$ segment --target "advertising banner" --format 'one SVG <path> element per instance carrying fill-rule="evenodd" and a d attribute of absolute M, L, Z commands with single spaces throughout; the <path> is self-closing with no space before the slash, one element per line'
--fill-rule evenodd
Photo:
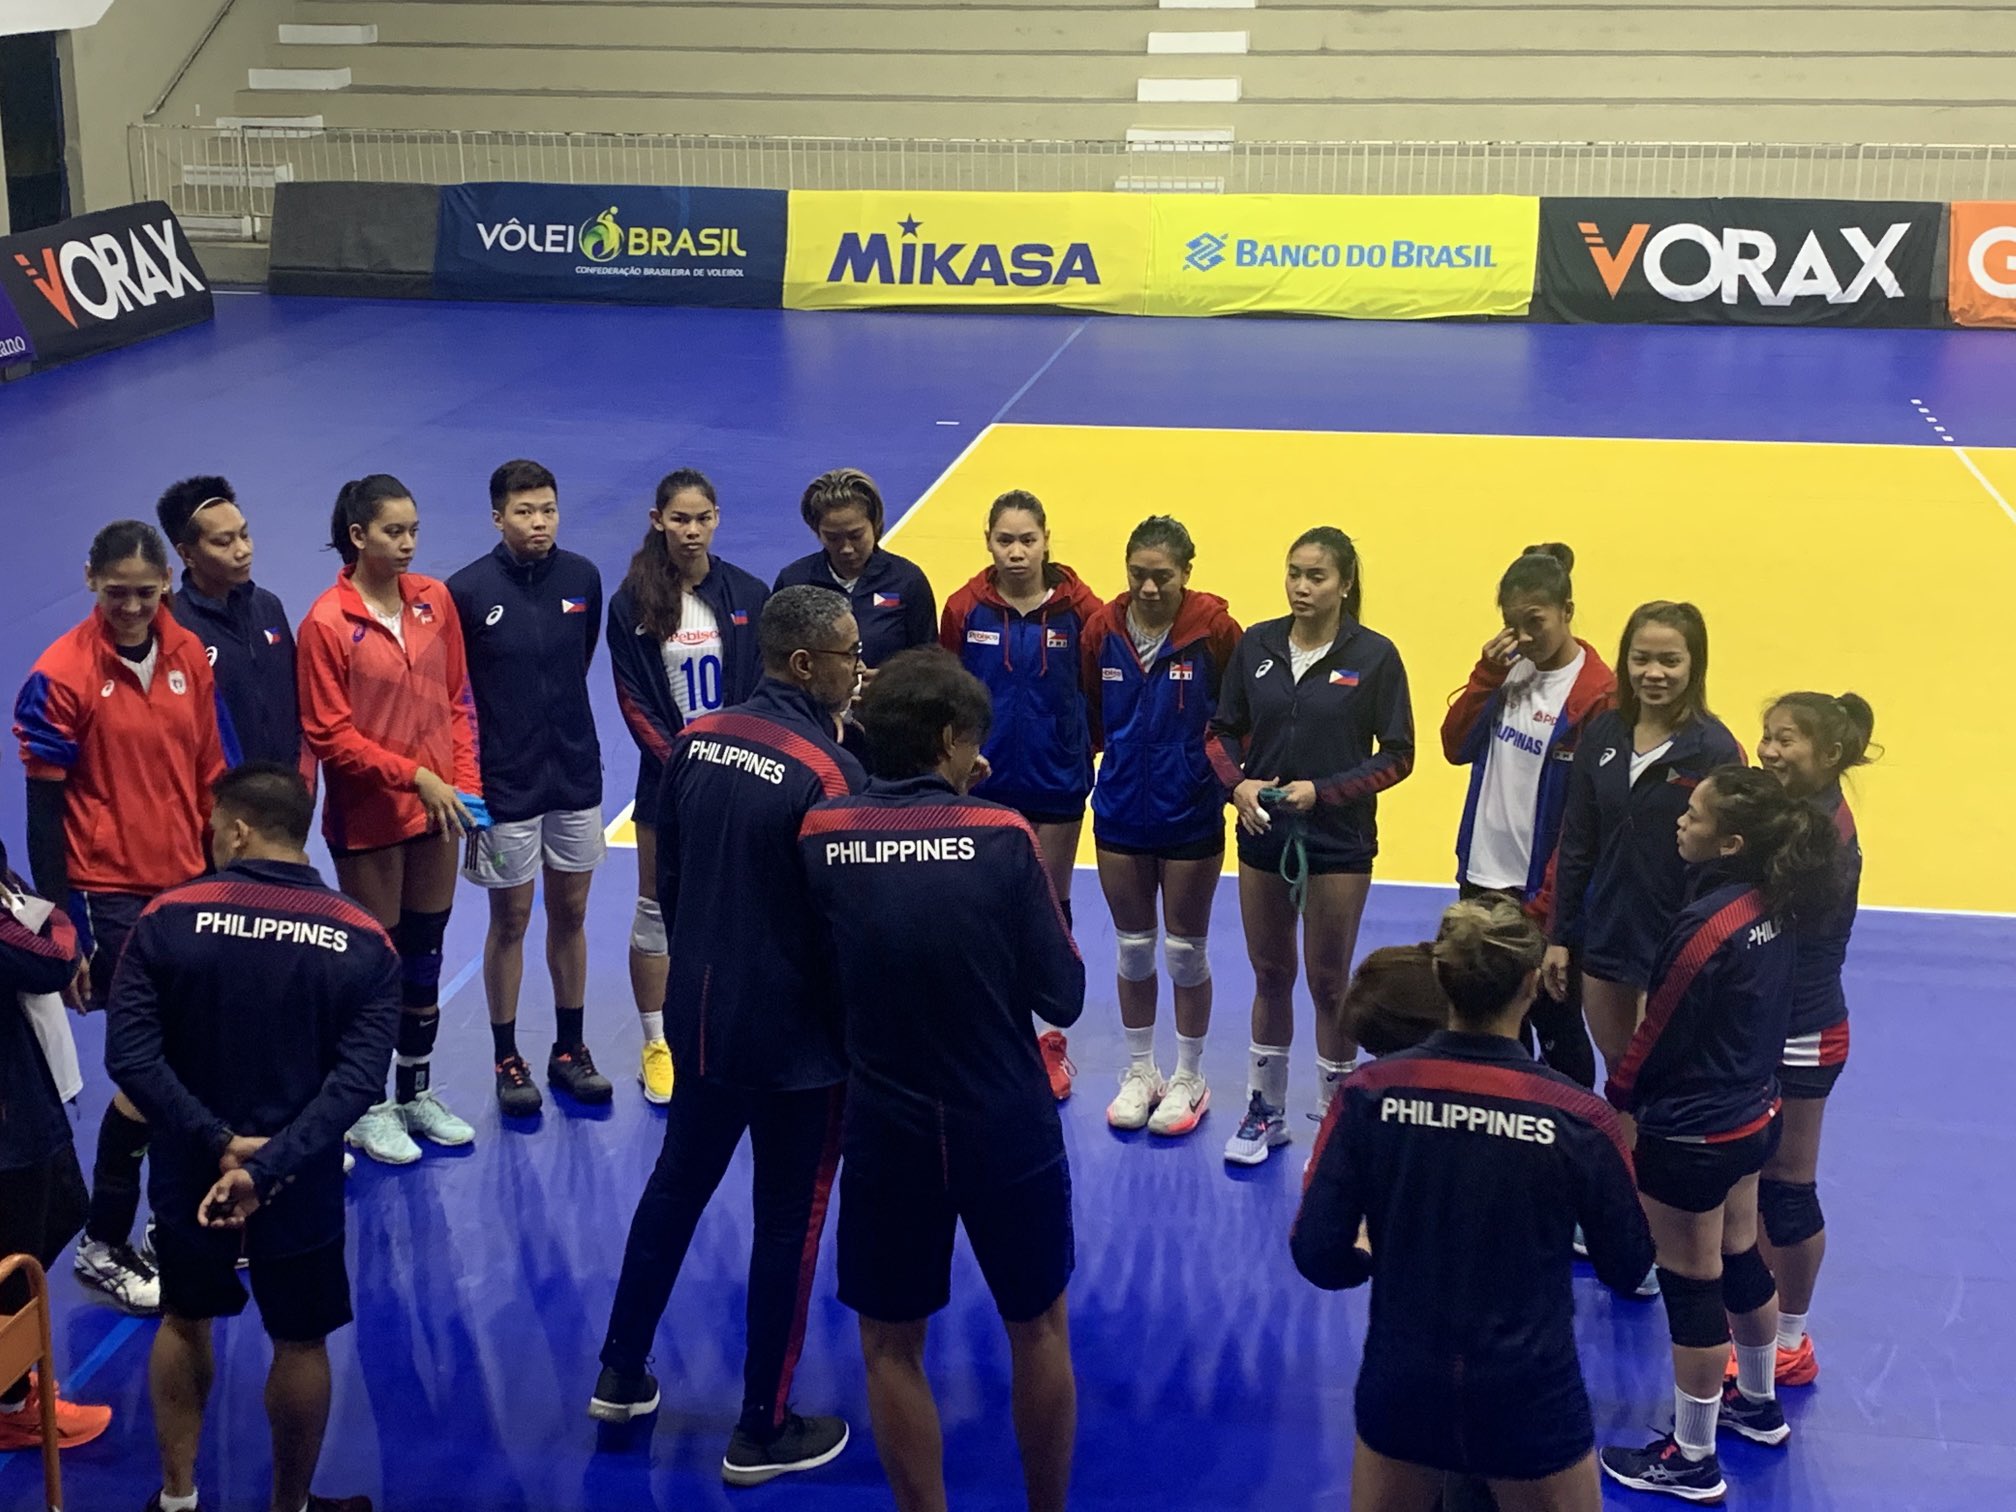
<path fill-rule="evenodd" d="M 1932 323 L 1935 290 L 1945 283 L 1934 262 L 1945 207 L 1936 203 L 1741 199 L 1542 199 L 1538 314 L 1573 322 L 1922 326 Z"/>
<path fill-rule="evenodd" d="M 1951 207 L 1948 283 L 1948 310 L 1955 323 L 1967 326 L 2016 327 L 2016 202 L 1955 202 Z"/>
<path fill-rule="evenodd" d="M 440 219 L 435 258 L 435 293 L 444 298 L 577 300 L 776 308 L 781 300 L 788 196 L 781 190 L 479 183 L 446 186 L 440 192 Z"/>
<path fill-rule="evenodd" d="M 0 299 L 11 303 L 38 361 L 47 364 L 107 350 L 212 318 L 215 305 L 202 270 L 177 220 L 164 202 L 145 202 L 77 217 L 40 230 L 0 239 Z"/>
<path fill-rule="evenodd" d="M 25 324 L 14 310 L 6 293 L 0 289 L 0 370 L 32 362 L 35 356 L 34 346 Z"/>
<path fill-rule="evenodd" d="M 1152 196 L 1154 230 L 1146 312 L 1157 316 L 1276 312 L 1386 319 L 1525 315 L 1531 303 L 1536 268 L 1539 200 L 1516 196 L 1163 195 Z"/>
<path fill-rule="evenodd" d="M 1145 310 L 1152 220 L 1149 197 L 1109 193 L 792 191 L 784 295 L 786 307 L 804 309 L 935 306 L 1067 308 L 1138 314 Z"/>

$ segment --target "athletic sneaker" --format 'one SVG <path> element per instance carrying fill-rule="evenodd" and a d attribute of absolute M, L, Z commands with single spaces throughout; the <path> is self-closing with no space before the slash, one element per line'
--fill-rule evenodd
<path fill-rule="evenodd" d="M 1773 1376 L 1778 1387 L 1801 1387 L 1813 1385 L 1817 1378 L 1817 1365 L 1810 1334 L 1802 1336 L 1799 1346 L 1795 1349 L 1777 1348 Z M 1734 1381 L 1739 1374 L 1733 1346 L 1725 1370 L 1725 1380 Z"/>
<path fill-rule="evenodd" d="M 589 1416 L 600 1421 L 622 1424 L 656 1411 L 661 1403 L 658 1381 L 647 1371 L 626 1377 L 608 1366 L 601 1370 L 588 1410 Z"/>
<path fill-rule="evenodd" d="M 1736 1382 L 1727 1380 L 1724 1385 L 1718 1429 L 1734 1432 L 1754 1442 L 1771 1446 L 1782 1445 L 1791 1436 L 1789 1427 L 1776 1397 L 1756 1402 L 1742 1394 Z"/>
<path fill-rule="evenodd" d="M 158 1261 L 156 1249 L 157 1218 L 150 1212 L 148 1219 L 143 1228 L 141 1242 L 137 1251 L 148 1264 L 158 1269 Z"/>
<path fill-rule="evenodd" d="M 1604 1473 L 1617 1482 L 1634 1489 L 1665 1494 L 1696 1502 L 1722 1501 L 1727 1489 L 1716 1454 L 1712 1452 L 1700 1460 L 1690 1460 L 1682 1451 L 1670 1432 L 1641 1449 L 1606 1447 L 1599 1452 L 1599 1462 Z"/>
<path fill-rule="evenodd" d="M 1148 1123 L 1150 1114 L 1164 1095 L 1165 1085 L 1159 1071 L 1152 1065 L 1131 1064 L 1121 1075 L 1119 1090 L 1106 1112 L 1107 1121 L 1115 1130 L 1138 1131 Z"/>
<path fill-rule="evenodd" d="M 1649 1300 L 1662 1296 L 1662 1289 L 1656 1265 L 1648 1271 L 1646 1276 L 1632 1294 L 1636 1299 Z"/>
<path fill-rule="evenodd" d="M 1174 1138 L 1194 1131 L 1209 1106 L 1210 1098 L 1208 1088 L 1201 1073 L 1179 1071 L 1167 1084 L 1161 1101 L 1148 1123 L 1150 1134 Z"/>
<path fill-rule="evenodd" d="M 108 1406 L 76 1404 L 63 1399 L 58 1393 L 55 1403 L 54 1416 L 59 1450 L 73 1448 L 94 1440 L 106 1432 L 112 1417 L 112 1410 Z M 19 1411 L 0 1413 L 0 1453 L 22 1450 L 38 1450 L 41 1444 L 42 1411 L 39 1373 L 30 1373 L 28 1393 Z"/>
<path fill-rule="evenodd" d="M 1270 1106 L 1260 1091 L 1254 1089 L 1250 1094 L 1248 1108 L 1237 1130 L 1228 1142 L 1223 1157 L 1229 1164 L 1256 1165 L 1264 1163 L 1273 1148 L 1291 1142 L 1284 1111 Z"/>
<path fill-rule="evenodd" d="M 160 1283 L 155 1267 L 127 1244 L 109 1245 L 87 1237 L 78 1244 L 72 1268 L 81 1281 L 102 1293 L 124 1311 L 139 1316 L 152 1316 L 160 1311 Z"/>
<path fill-rule="evenodd" d="M 546 1073 L 549 1085 L 584 1104 L 602 1104 L 610 1102 L 613 1096 L 613 1085 L 596 1067 L 586 1044 L 578 1044 L 563 1052 L 557 1048 L 550 1054 Z"/>
<path fill-rule="evenodd" d="M 669 1102 L 674 1087 L 674 1067 L 668 1043 L 660 1039 L 646 1041 L 643 1046 L 639 1073 L 647 1102 L 662 1105 Z"/>
<path fill-rule="evenodd" d="M 1046 1031 L 1039 1036 L 1038 1041 L 1053 1096 L 1058 1102 L 1070 1098 L 1077 1069 L 1067 1054 L 1067 1040 L 1063 1033 L 1054 1029 Z"/>
<path fill-rule="evenodd" d="M 542 1100 L 540 1092 L 532 1080 L 529 1067 L 521 1055 L 513 1054 L 495 1063 L 495 1087 L 500 1113 L 512 1117 L 527 1117 L 535 1115 L 540 1111 Z"/>
<path fill-rule="evenodd" d="M 398 1106 L 409 1133 L 443 1146 L 457 1147 L 473 1143 L 474 1130 L 468 1123 L 450 1111 L 431 1088 L 417 1094 L 413 1100 Z"/>
<path fill-rule="evenodd" d="M 397 1104 L 387 1100 L 371 1107 L 345 1134 L 345 1142 L 375 1161 L 393 1165 L 404 1165 L 416 1162 L 421 1158 L 421 1151 L 411 1136 Z"/>
<path fill-rule="evenodd" d="M 1582 1225 L 1578 1223 L 1575 1227 L 1571 1243 L 1572 1252 L 1577 1257 L 1585 1260 L 1589 1258 L 1589 1253 L 1584 1232 Z"/>
<path fill-rule="evenodd" d="M 738 1426 L 732 1436 L 721 1467 L 724 1481 L 731 1485 L 746 1486 L 758 1485 L 783 1474 L 814 1469 L 829 1463 L 843 1451 L 850 1438 L 849 1427 L 842 1418 L 829 1416 L 807 1417 L 791 1414 L 782 1429 L 767 1442 L 759 1442 Z"/>
<path fill-rule="evenodd" d="M 343 1155 L 343 1171 L 346 1177 L 354 1171 L 356 1163 L 354 1154 L 346 1149 Z"/>

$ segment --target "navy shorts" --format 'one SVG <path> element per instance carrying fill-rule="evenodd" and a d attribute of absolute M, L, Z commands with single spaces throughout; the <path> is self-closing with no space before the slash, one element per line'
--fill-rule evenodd
<path fill-rule="evenodd" d="M 354 1320 L 343 1242 L 340 1238 L 304 1253 L 274 1259 L 254 1258 L 246 1269 L 266 1334 L 276 1341 L 306 1344 L 317 1342 Z M 248 1298 L 236 1270 L 244 1232 L 162 1223 L 154 1236 L 165 1312 L 193 1321 L 239 1316 Z"/>
<path fill-rule="evenodd" d="M 1125 857 L 1146 857 L 1168 862 L 1187 862 L 1211 860 L 1222 860 L 1225 848 L 1225 838 L 1222 830 L 1198 840 L 1176 845 L 1144 847 L 1118 843 L 1100 836 L 1095 822 L 1095 845 L 1098 850 Z"/>
<path fill-rule="evenodd" d="M 1308 875 L 1371 875 L 1374 855 L 1358 846 L 1342 850 L 1331 838 L 1306 831 Z M 1287 827 L 1278 819 L 1266 835 L 1256 837 L 1241 831 L 1236 842 L 1239 864 L 1279 876 Z"/>
<path fill-rule="evenodd" d="M 80 890 L 73 892 L 68 913 L 80 934 L 79 948 L 85 952 L 91 974 L 91 995 L 86 1010 L 93 1012 L 103 1011 L 107 1005 L 115 973 L 127 941 L 152 897 L 148 895 Z"/>
<path fill-rule="evenodd" d="M 881 1323 L 909 1323 L 927 1318 L 949 1303 L 955 1230 L 962 1225 L 1000 1314 L 1009 1323 L 1029 1322 L 1045 1313 L 1063 1293 L 1076 1263 L 1068 1163 L 1061 1159 L 1033 1174 L 1004 1186 L 935 1189 L 860 1173 L 852 1162 L 842 1165 L 838 1244 L 839 1300 L 855 1312 Z"/>
<path fill-rule="evenodd" d="M 1016 812 L 1031 826 L 1063 826 L 1081 823 L 1084 817 L 1084 806 L 1082 802 L 1076 811 L 1017 807 Z"/>
<path fill-rule="evenodd" d="M 1693 1213 L 1706 1213 L 1721 1207 L 1735 1186 L 1746 1177 L 1760 1171 L 1777 1148 L 1782 1134 L 1782 1121 L 1776 1115 L 1763 1128 L 1739 1139 L 1713 1143 L 1681 1141 L 1640 1133 L 1635 1152 L 1636 1179 L 1640 1193 L 1671 1208 Z"/>
<path fill-rule="evenodd" d="M 1595 1447 L 1591 1410 L 1579 1372 L 1555 1372 L 1553 1380 L 1537 1380 L 1524 1373 L 1496 1382 L 1405 1366 L 1375 1367 L 1369 1360 L 1360 1372 L 1355 1399 L 1357 1432 L 1369 1447 L 1389 1458 L 1454 1474 L 1497 1480 L 1538 1480 L 1578 1464 Z"/>

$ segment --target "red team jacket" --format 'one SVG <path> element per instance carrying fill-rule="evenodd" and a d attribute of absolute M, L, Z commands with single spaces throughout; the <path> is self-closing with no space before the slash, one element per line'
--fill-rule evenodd
<path fill-rule="evenodd" d="M 364 604 L 347 566 L 312 607 L 297 633 L 300 707 L 306 745 L 325 771 L 324 835 L 333 849 L 355 851 L 401 843 L 426 833 L 430 825 L 415 788 L 416 773 L 423 766 L 470 796 L 482 795 L 473 700 L 456 610 L 445 583 L 410 571 L 399 579 L 404 611 L 404 648 Z"/>

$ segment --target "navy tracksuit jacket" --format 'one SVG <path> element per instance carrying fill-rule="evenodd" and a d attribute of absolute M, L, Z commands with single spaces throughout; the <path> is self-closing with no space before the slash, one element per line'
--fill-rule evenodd
<path fill-rule="evenodd" d="M 302 762 L 302 731 L 298 705 L 295 638 L 285 608 L 276 595 L 249 582 L 235 587 L 220 601 L 197 591 L 185 570 L 181 587 L 169 599 L 173 619 L 200 639 L 214 675 L 220 714 L 220 734 L 228 763 L 233 766 L 252 761 L 268 761 L 299 768 Z"/>
<path fill-rule="evenodd" d="M 1857 914 L 1863 860 L 1855 820 L 1837 781 L 1808 800 L 1833 822 L 1840 841 L 1844 891 L 1838 904 L 1819 918 L 1802 922 L 1797 931 L 1791 1011 L 1787 1039 L 1820 1035 L 1809 1051 L 1824 1065 L 1845 1061 L 1848 1011 L 1842 979 L 1846 955 Z"/>
<path fill-rule="evenodd" d="M 1646 1014 L 1604 1090 L 1613 1105 L 1636 1116 L 1642 1135 L 1689 1142 L 1720 1143 L 1745 1137 L 1768 1124 L 1779 1104 L 1777 1076 L 1790 1010 L 1797 943 L 1794 928 L 1771 917 L 1757 888 L 1710 871 L 1699 876 L 1703 889 L 1675 920 L 1654 962 Z"/>
<path fill-rule="evenodd" d="M 599 571 L 587 558 L 556 547 L 544 557 L 522 563 L 500 542 L 491 552 L 464 567 L 448 580 L 465 646 L 468 675 L 476 703 L 483 796 L 492 818 L 500 822 L 523 821 L 547 814 L 601 808 L 601 754 L 586 680 L 601 628 L 602 586 Z"/>
<path fill-rule="evenodd" d="M 844 1148 L 846 1160 L 884 1179 L 913 1181 L 940 1191 L 955 1183 L 1005 1186 L 1065 1158 L 1061 1127 L 1030 1017 L 1068 1028 L 1082 1012 L 1086 976 L 1026 821 L 1005 806 L 958 794 L 936 774 L 896 782 L 872 781 L 864 793 L 820 803 L 804 818 L 798 840 L 813 902 L 834 944 L 850 1067 Z"/>
<path fill-rule="evenodd" d="M 833 575 L 823 549 L 787 564 L 777 575 L 772 592 L 792 586 L 818 586 L 847 596 L 859 627 L 864 665 L 875 669 L 903 650 L 937 642 L 938 624 L 935 598 L 925 573 L 912 562 L 878 547 L 871 555 L 852 590 L 843 589 Z"/>
<path fill-rule="evenodd" d="M 662 643 L 639 624 L 630 593 L 620 585 L 609 604 L 607 637 L 619 706 L 641 754 L 635 792 L 636 815 L 649 815 L 655 807 L 664 765 L 683 722 L 664 665 Z M 718 557 L 712 557 L 709 575 L 692 592 L 714 612 L 722 640 L 722 699 L 725 708 L 749 698 L 763 675 L 757 632 L 761 611 L 770 591 L 758 578 Z"/>
<path fill-rule="evenodd" d="M 0 906 L 0 1172 L 40 1166 L 72 1142 L 71 1128 L 41 1044 L 20 998 L 24 995 L 41 995 L 61 992 L 74 977 L 80 957 L 78 935 L 61 908 L 53 910 L 37 931 L 23 927 L 4 906 Z M 0 873 L 13 892 L 25 894 L 32 890 L 19 877 L 5 871 L 4 851 L 0 851 Z"/>
<path fill-rule="evenodd" d="M 861 790 L 867 780 L 858 762 L 835 743 L 832 719 L 811 697 L 788 683 L 766 677 L 746 702 L 686 724 L 672 747 L 655 809 L 658 839 L 658 897 L 669 936 L 670 971 L 665 1006 L 667 1037 L 680 1074 L 751 1091 L 795 1091 L 837 1085 L 848 1076 L 830 957 L 817 931 L 798 851 L 799 824 L 815 803 Z"/>
<path fill-rule="evenodd" d="M 1506 1473 L 1500 1466 L 1466 1463 L 1463 1424 L 1480 1422 L 1520 1453 L 1572 1463 L 1593 1444 L 1593 1426 L 1573 1335 L 1572 1242 L 1579 1222 L 1600 1280 L 1622 1294 L 1639 1285 L 1653 1261 L 1653 1247 L 1617 1118 L 1599 1099 L 1531 1057 L 1516 1040 L 1441 1030 L 1417 1048 L 1381 1057 L 1345 1081 L 1320 1133 L 1290 1247 L 1298 1269 L 1315 1285 L 1335 1289 L 1374 1281 L 1356 1398 L 1360 1433 L 1383 1453 L 1477 1474 Z M 1361 1218 L 1369 1228 L 1370 1256 L 1356 1246 Z"/>
<path fill-rule="evenodd" d="M 112 986 L 107 1021 L 106 1069 L 151 1125 L 150 1199 L 161 1223 L 195 1228 L 199 1202 L 218 1176 L 218 1159 L 231 1134 L 270 1138 L 245 1165 L 268 1203 L 247 1224 L 248 1254 L 269 1260 L 305 1253 L 341 1239 L 344 1213 L 343 1134 L 383 1093 L 400 1011 L 399 959 L 386 932 L 357 905 L 325 885 L 313 866 L 242 860 L 215 875 L 162 893 L 149 903 L 128 941 Z"/>
<path fill-rule="evenodd" d="M 1669 750 L 1632 784 L 1630 773 L 1634 734 L 1614 708 L 1594 717 L 1583 732 L 1575 756 L 1556 859 L 1551 939 L 1554 944 L 1581 947 L 1583 969 L 1596 978 L 1644 987 L 1650 982 L 1655 955 L 1687 896 L 1686 866 L 1677 852 L 1676 828 L 1694 787 L 1718 766 L 1744 761 L 1744 750 L 1725 726 L 1711 715 L 1701 714 L 1676 730 Z"/>

